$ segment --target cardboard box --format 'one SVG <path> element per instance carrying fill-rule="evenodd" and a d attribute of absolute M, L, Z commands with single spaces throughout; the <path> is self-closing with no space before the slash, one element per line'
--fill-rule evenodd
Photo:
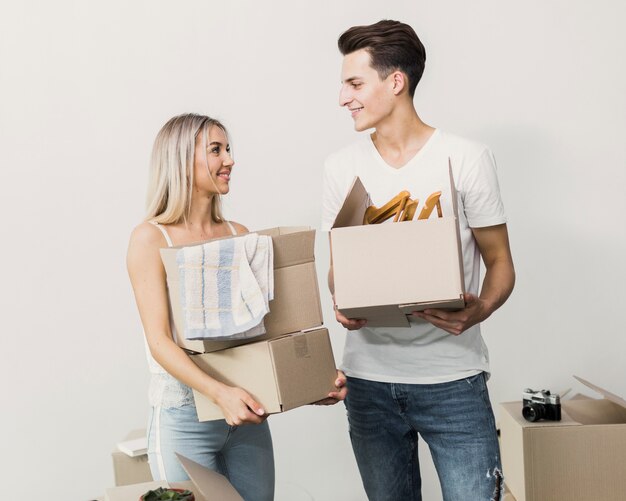
<path fill-rule="evenodd" d="M 367 319 L 369 326 L 409 327 L 409 313 L 430 308 L 458 309 L 464 307 L 463 294 L 465 290 L 462 252 L 458 218 L 457 196 L 450 168 L 451 195 L 454 214 L 440 218 L 393 223 L 362 225 L 364 212 L 371 203 L 366 189 L 357 176 L 336 218 L 330 234 L 336 306 L 346 317 Z"/>
<path fill-rule="evenodd" d="M 267 413 L 278 413 L 325 398 L 329 392 L 335 390 L 336 369 L 328 332 L 324 327 L 308 332 L 299 332 L 268 340 L 246 344 L 220 351 L 190 356 L 195 363 L 212 377 L 229 385 L 243 388 L 251 394 L 263 407 Z M 224 418 L 220 408 L 203 395 L 194 390 L 194 395 L 199 421 L 205 421 Z"/>
<path fill-rule="evenodd" d="M 116 448 L 111 454 L 112 458 L 115 484 L 117 486 L 121 486 L 151 481 L 152 477 L 149 466 L 147 454 L 138 455 L 134 457 L 128 455 Z M 137 429 L 130 432 L 124 439 L 126 441 L 135 439 L 146 436 L 146 431 L 143 429 Z"/>
<path fill-rule="evenodd" d="M 147 491 L 161 487 L 181 488 L 191 490 L 194 494 L 196 501 L 243 501 L 243 499 L 225 477 L 196 463 L 178 454 L 177 455 L 183 467 L 190 478 L 188 482 L 175 482 L 157 481 L 137 484 L 107 489 L 105 496 L 105 501 L 136 501 Z"/>
<path fill-rule="evenodd" d="M 565 500 L 569 501 L 614 500 L 626 500 L 626 401 L 584 380 L 577 378 L 581 382 L 604 396 L 600 399 L 574 399 L 561 402 L 562 421 L 548 421 L 528 422 L 522 416 L 522 402 L 503 403 L 500 421 L 502 462 L 507 486 L 518 501 L 544 501 Z"/>
<path fill-rule="evenodd" d="M 267 334 L 254 338 L 231 341 L 191 340 L 184 339 L 184 322 L 180 302 L 180 291 L 178 267 L 176 263 L 176 254 L 181 247 L 161 248 L 161 255 L 167 275 L 168 292 L 172 309 L 171 315 L 178 334 L 176 341 L 179 346 L 191 352 L 200 353 L 212 352 L 239 345 L 274 338 L 285 334 L 320 326 L 323 322 L 314 257 L 314 247 L 315 231 L 304 227 L 279 227 L 255 232 L 272 237 L 274 252 L 274 298 L 270 303 L 270 311 L 264 320 Z"/>

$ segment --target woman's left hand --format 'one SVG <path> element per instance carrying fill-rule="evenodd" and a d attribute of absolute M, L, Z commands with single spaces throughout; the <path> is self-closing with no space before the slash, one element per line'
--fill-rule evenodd
<path fill-rule="evenodd" d="M 333 405 L 339 402 L 344 400 L 348 391 L 346 385 L 346 377 L 343 372 L 338 370 L 337 373 L 337 377 L 335 381 L 335 385 L 337 390 L 329 393 L 327 398 L 321 400 L 314 403 L 314 405 Z"/>

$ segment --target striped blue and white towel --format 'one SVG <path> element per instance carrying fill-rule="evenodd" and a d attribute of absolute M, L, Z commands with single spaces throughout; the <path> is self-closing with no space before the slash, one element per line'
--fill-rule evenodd
<path fill-rule="evenodd" d="M 182 309 L 184 314 L 185 338 L 189 340 L 208 339 L 218 340 L 251 338 L 266 333 L 263 318 L 269 311 L 269 301 L 273 299 L 273 250 L 271 237 L 252 233 L 237 237 L 213 241 L 200 245 L 181 248 L 176 255 L 179 271 Z"/>

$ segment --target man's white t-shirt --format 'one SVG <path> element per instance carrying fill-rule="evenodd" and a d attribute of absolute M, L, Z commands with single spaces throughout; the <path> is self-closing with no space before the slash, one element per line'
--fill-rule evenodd
<path fill-rule="evenodd" d="M 500 195 L 494 158 L 488 147 L 436 129 L 418 153 L 403 167 L 395 168 L 388 165 L 380 155 L 369 136 L 329 156 L 325 162 L 323 194 L 322 230 L 329 232 L 355 178 L 359 177 L 368 191 L 374 205 L 379 207 L 404 190 L 411 192 L 411 198 L 420 200 L 416 214 L 416 219 L 428 195 L 442 190 L 441 203 L 444 216 L 453 214 L 448 167 L 449 158 L 457 192 L 459 219 L 464 265 L 466 291 L 478 295 L 480 275 L 480 254 L 470 229 L 505 224 L 506 219 Z M 347 332 L 342 369 L 349 376 L 375 381 L 414 384 L 430 384 L 456 380 L 489 370 L 488 352 L 481 335 L 478 324 L 456 337 L 420 319 L 413 319 L 409 328 L 365 328 Z M 430 217 L 437 217 L 436 209 Z"/>

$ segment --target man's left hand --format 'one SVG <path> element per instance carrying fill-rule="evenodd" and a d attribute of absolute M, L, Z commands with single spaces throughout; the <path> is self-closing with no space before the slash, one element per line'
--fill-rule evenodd
<path fill-rule="evenodd" d="M 347 392 L 346 381 L 346 377 L 343 372 L 338 370 L 337 373 L 337 377 L 335 383 L 336 390 L 329 393 L 327 398 L 326 398 L 314 403 L 316 405 L 333 405 L 345 399 Z"/>

